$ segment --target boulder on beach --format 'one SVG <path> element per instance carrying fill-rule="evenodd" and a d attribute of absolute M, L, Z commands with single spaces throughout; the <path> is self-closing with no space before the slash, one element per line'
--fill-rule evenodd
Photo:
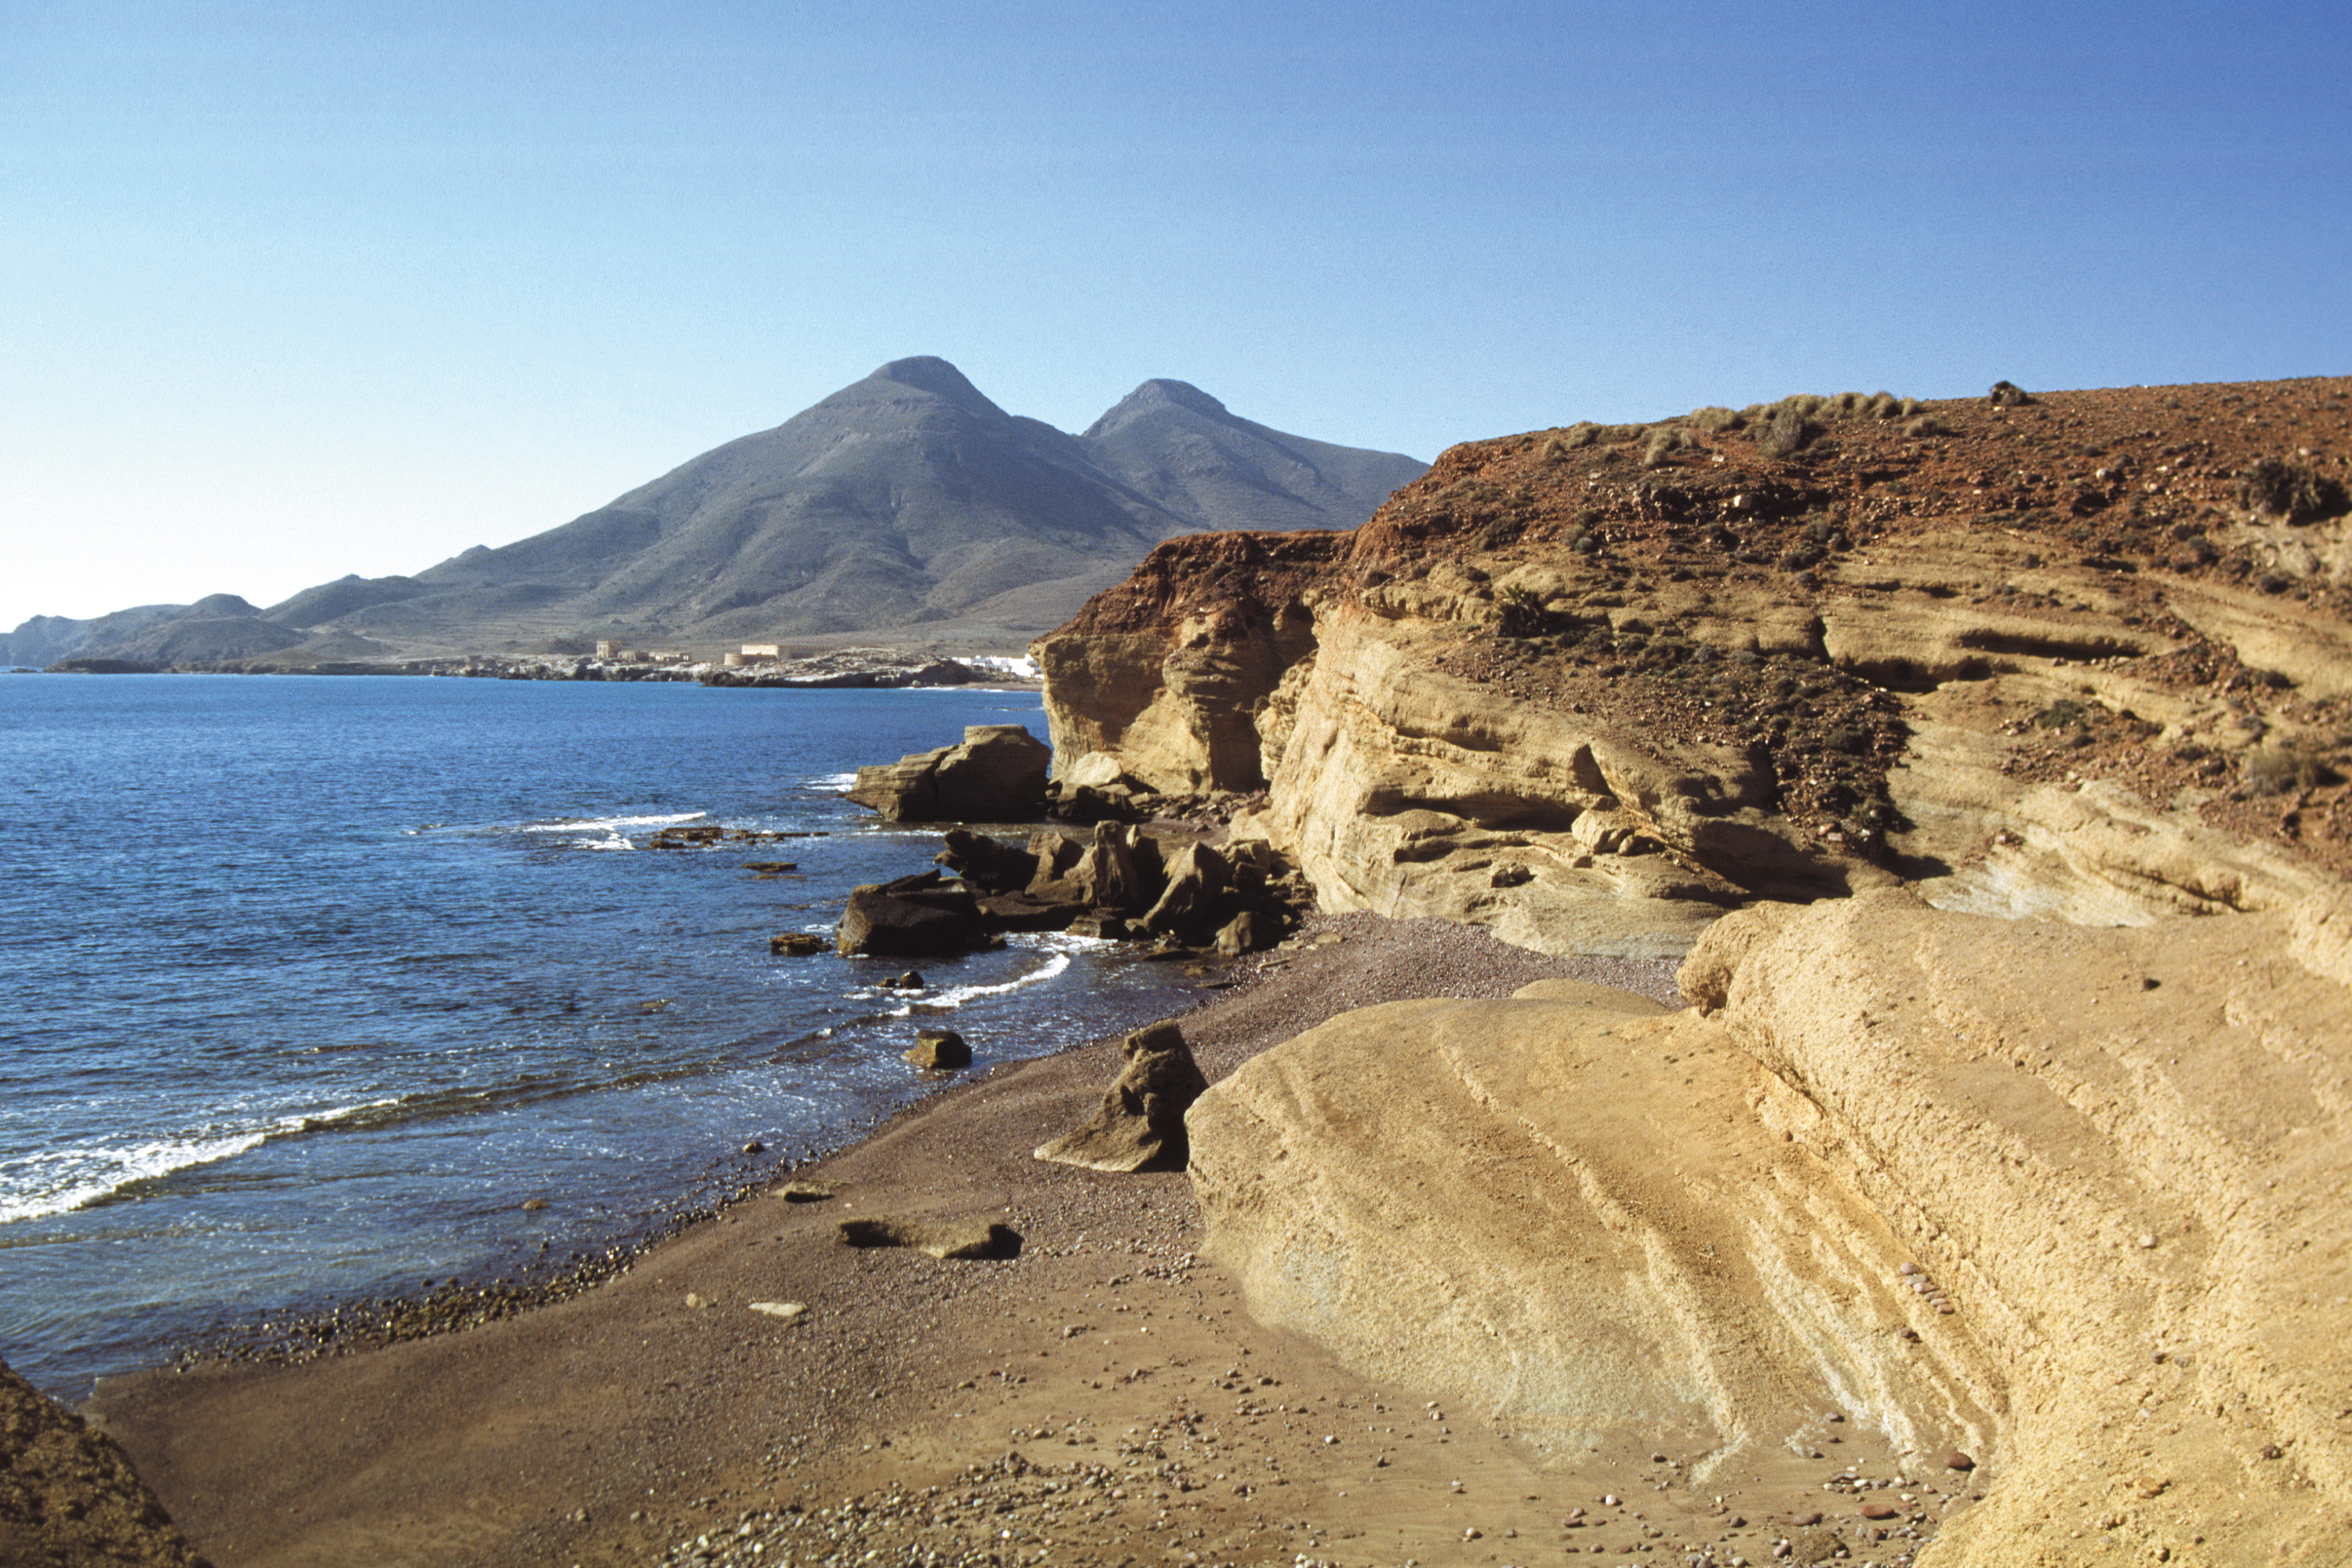
<path fill-rule="evenodd" d="M 1087 847 L 1070 876 L 1077 889 L 1079 902 L 1111 913 L 1136 914 L 1150 907 L 1157 894 L 1160 870 L 1156 848 L 1130 825 L 1106 822 L 1097 825 L 1093 844 Z"/>
<path fill-rule="evenodd" d="M 942 1259 L 1008 1258 L 1018 1256 L 1022 1239 L 1017 1232 L 1003 1224 L 973 1219 L 940 1220 L 875 1216 L 842 1219 L 836 1227 L 843 1243 L 856 1247 L 907 1247 Z"/>
<path fill-rule="evenodd" d="M 1231 870 L 1223 856 L 1212 847 L 1196 843 L 1183 846 L 1167 859 L 1167 881 L 1159 897 L 1141 920 L 1142 927 L 1155 934 L 1171 935 L 1193 945 L 1214 929 L 1207 924 L 1219 897 L 1228 887 Z"/>
<path fill-rule="evenodd" d="M 894 821 L 1019 821 L 1037 817 L 1044 809 L 1050 749 L 1020 725 L 967 726 L 961 744 L 902 757 L 898 763 L 862 766 L 846 797 Z"/>
<path fill-rule="evenodd" d="M 1121 1047 L 1125 1066 L 1106 1094 L 1096 1116 L 1082 1127 L 1034 1151 L 1037 1160 L 1117 1173 L 1181 1168 L 1189 1156 L 1184 1113 L 1206 1089 L 1206 1082 L 1178 1026 L 1164 1021 L 1128 1036 Z"/>
<path fill-rule="evenodd" d="M 901 1054 L 910 1064 L 926 1070 L 955 1070 L 969 1066 L 973 1058 L 970 1047 L 955 1030 L 943 1028 L 927 1028 L 919 1031 L 916 1045 Z"/>

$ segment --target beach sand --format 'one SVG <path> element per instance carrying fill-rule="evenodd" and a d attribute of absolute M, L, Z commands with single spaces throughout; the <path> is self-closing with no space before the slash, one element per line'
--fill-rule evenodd
<path fill-rule="evenodd" d="M 107 1381 L 91 1407 L 196 1544 L 222 1568 L 303 1563 L 1507 1563 L 1705 1543 L 1761 1563 L 1844 1464 L 1888 1475 L 1892 1460 L 1862 1436 L 1822 1458 L 1790 1454 L 1694 1490 L 1677 1461 L 1634 1438 L 1563 1469 L 1464 1411 L 1352 1375 L 1303 1339 L 1253 1322 L 1224 1272 L 1198 1258 L 1200 1215 L 1181 1173 L 1112 1175 L 1034 1161 L 1030 1151 L 1090 1116 L 1119 1063 L 1114 1037 L 960 1085 L 909 1110 L 866 1139 L 671 1239 L 586 1294 L 480 1328 L 290 1366 L 210 1366 Z M 1313 921 L 1303 946 L 1244 963 L 1241 983 L 1178 1019 L 1211 1081 L 1330 1016 L 1377 1002 L 1426 995 L 1502 996 L 1536 979 L 1576 976 L 1676 1000 L 1668 963 L 1547 958 L 1444 922 L 1351 916 Z M 963 1261 L 839 1243 L 836 1222 L 855 1215 L 996 1221 L 1021 1234 L 1017 1258 Z M 752 1310 L 752 1302 L 804 1304 L 792 1321 Z M 833 1194 L 803 1202 L 782 1194 L 795 1183 Z M 1874 1559 L 1906 1561 L 1893 1541 Z"/>

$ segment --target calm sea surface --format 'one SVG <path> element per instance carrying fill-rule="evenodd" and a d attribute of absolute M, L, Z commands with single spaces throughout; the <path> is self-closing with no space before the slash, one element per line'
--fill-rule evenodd
<path fill-rule="evenodd" d="M 950 1021 L 986 1064 L 1041 1054 L 1175 1010 L 1185 997 L 1165 966 L 1129 961 L 1113 946 L 1050 935 L 923 970 L 933 986 L 917 1005 L 872 984 L 903 963 L 768 955 L 770 935 L 830 929 L 850 886 L 927 868 L 936 834 L 888 827 L 837 795 L 856 765 L 954 742 L 967 723 L 1045 723 L 1034 693 L 718 690 L 688 686 L 401 678 L 0 677 L 0 1356 L 49 1392 L 79 1399 L 95 1376 L 138 1367 L 257 1311 L 480 1276 L 635 1237 L 741 1166 L 748 1140 L 779 1152 L 836 1145 L 924 1088 L 899 1056 L 919 1026 Z M 675 822 L 822 835 L 690 851 L 648 851 L 646 836 Z M 796 873 L 761 878 L 751 860 L 796 861 Z"/>

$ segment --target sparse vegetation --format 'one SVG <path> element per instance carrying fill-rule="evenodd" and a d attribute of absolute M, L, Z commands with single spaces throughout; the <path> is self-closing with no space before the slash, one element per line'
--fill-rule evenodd
<path fill-rule="evenodd" d="M 2011 382 L 2004 379 L 1996 382 L 1988 393 L 1988 401 L 1995 406 L 2019 406 L 2032 404 L 2034 400 L 2027 393 Z"/>
<path fill-rule="evenodd" d="M 1811 411 L 1801 405 L 1808 403 L 1818 408 L 1820 399 L 1801 398 L 1787 400 L 1778 405 L 1757 437 L 1756 445 L 1764 455 L 1774 458 L 1787 458 L 1801 450 L 1821 433 L 1821 426 L 1809 416 Z"/>
<path fill-rule="evenodd" d="M 2239 486 L 2240 502 L 2256 513 L 2294 522 L 2305 522 L 2345 512 L 2350 505 L 2345 487 L 2334 479 L 2321 475 L 2308 466 L 2264 457 L 2252 464 L 2241 477 Z"/>
<path fill-rule="evenodd" d="M 1661 466 L 1671 454 L 1694 444 L 1687 431 L 1678 426 L 1664 426 L 1657 428 L 1652 435 L 1643 457 L 1643 464 L 1646 468 Z"/>
<path fill-rule="evenodd" d="M 1948 436 L 1954 433 L 1950 427 L 1932 414 L 1923 414 L 1908 420 L 1903 427 L 1903 435 L 1915 439 Z"/>
<path fill-rule="evenodd" d="M 2322 754 L 2306 745 L 2283 743 L 2262 746 L 2249 752 L 2242 763 L 2242 779 L 2248 789 L 2261 795 L 2274 795 L 2311 789 L 2333 781 L 2336 775 Z"/>

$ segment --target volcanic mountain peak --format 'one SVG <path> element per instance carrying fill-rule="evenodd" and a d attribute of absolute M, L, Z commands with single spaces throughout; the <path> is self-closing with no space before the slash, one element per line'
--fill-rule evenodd
<path fill-rule="evenodd" d="M 998 418 L 1007 417 L 1003 410 L 988 398 L 952 363 L 937 356 L 920 355 L 892 361 L 835 396 L 843 397 L 865 388 L 888 384 L 929 393 L 971 412 Z"/>
<path fill-rule="evenodd" d="M 1216 399 L 1178 380 L 1148 380 L 1082 437 L 1005 411 L 944 358 L 915 356 L 891 361 L 775 426 L 721 444 L 573 521 L 498 548 L 474 547 L 410 576 L 340 580 L 304 590 L 268 610 L 268 621 L 308 630 L 341 662 L 355 637 L 409 656 L 515 651 L 625 637 L 672 646 L 789 637 L 899 641 L 961 649 L 1018 647 L 1124 574 L 1159 541 L 1199 528 L 1352 528 L 1426 466 L 1411 458 L 1293 437 L 1234 416 Z M 48 631 L 31 626 L 0 648 L 23 659 L 99 655 L 163 616 Z M 195 608 L 199 618 L 254 617 L 244 600 L 213 599 Z"/>
<path fill-rule="evenodd" d="M 1222 421 L 1235 422 L 1228 408 L 1218 399 L 1184 381 L 1155 377 L 1146 381 L 1103 415 L 1084 434 L 1088 441 L 1108 434 L 1140 416 L 1161 408 L 1182 408 Z"/>

